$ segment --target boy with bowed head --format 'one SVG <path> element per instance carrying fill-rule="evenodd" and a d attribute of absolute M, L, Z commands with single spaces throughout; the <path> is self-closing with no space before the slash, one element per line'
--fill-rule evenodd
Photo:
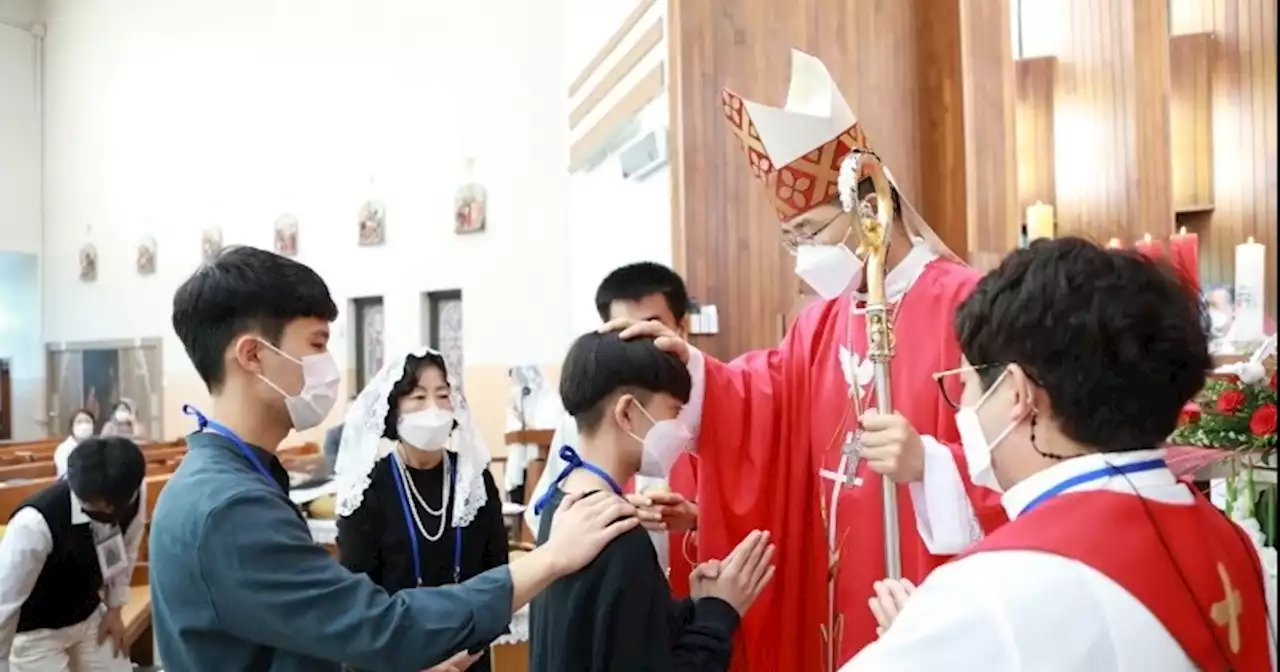
<path fill-rule="evenodd" d="M 674 601 L 648 536 L 640 529 L 624 533 L 606 546 L 598 558 L 584 569 L 562 579 L 534 601 L 531 614 L 531 669 L 535 672 L 617 672 L 663 670 L 728 670 L 732 649 L 732 637 L 740 618 L 773 577 L 773 550 L 768 533 L 753 531 L 722 561 L 710 561 L 695 568 L 690 579 L 693 599 Z M 603 492 L 622 496 L 622 485 L 636 475 L 671 463 L 691 438 L 678 416 L 691 392 L 691 378 L 680 360 L 658 349 L 652 339 L 621 340 L 616 333 L 583 335 L 572 345 L 562 368 L 560 394 L 567 412 L 575 419 L 579 437 L 577 447 L 564 446 L 560 453 L 565 465 L 553 479 L 550 489 L 534 504 L 544 516 L 537 540 L 549 544 L 548 531 L 564 512 L 555 508 L 566 497 Z"/>
<path fill-rule="evenodd" d="M 558 578 L 585 566 L 611 539 L 637 526 L 633 506 L 607 495 L 571 497 L 562 507 L 544 548 L 456 585 L 400 591 L 391 596 L 365 576 L 350 573 L 313 541 L 305 522 L 288 498 L 288 477 L 274 452 L 290 431 L 316 427 L 332 410 L 338 394 L 338 367 L 328 349 L 331 324 L 338 311 L 323 280 L 311 268 L 273 253 L 247 247 L 231 247 L 197 271 L 175 292 L 172 325 L 213 398 L 206 414 L 188 407 L 198 426 L 188 439 L 189 453 L 159 498 L 150 538 L 152 608 L 159 653 L 167 666 L 188 671 L 269 670 L 274 672 L 336 670 L 344 663 L 363 669 L 418 670 L 443 663 L 441 670 L 456 668 L 444 659 L 497 638 L 509 624 L 512 613 Z"/>

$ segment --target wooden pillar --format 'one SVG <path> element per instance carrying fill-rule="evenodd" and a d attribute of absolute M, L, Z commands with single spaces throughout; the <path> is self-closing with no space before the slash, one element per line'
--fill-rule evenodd
<path fill-rule="evenodd" d="M 964 160 L 968 262 L 984 271 L 997 265 L 1002 257 L 1017 246 L 1021 216 L 1018 211 L 1017 178 L 1015 147 L 1015 86 L 1009 0 L 959 0 L 959 23 L 961 52 L 960 67 L 963 84 Z"/>

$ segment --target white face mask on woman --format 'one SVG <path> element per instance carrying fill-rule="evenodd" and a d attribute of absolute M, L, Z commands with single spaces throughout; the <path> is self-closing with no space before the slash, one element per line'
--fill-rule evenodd
<path fill-rule="evenodd" d="M 970 479 L 976 485 L 988 488 L 996 492 L 1004 491 L 997 478 L 991 460 L 992 451 L 1023 421 L 1012 421 L 993 441 L 987 442 L 977 411 L 990 397 L 1008 375 L 1007 368 L 985 392 L 973 406 L 961 406 L 954 417 L 959 432 Z"/>
<path fill-rule="evenodd" d="M 434 407 L 401 415 L 397 424 L 397 434 L 403 443 L 418 450 L 429 451 L 437 451 L 443 448 L 453 430 L 455 419 L 453 413 L 437 407 Z"/>
<path fill-rule="evenodd" d="M 300 360 L 291 356 L 264 340 L 258 339 L 262 343 L 282 356 L 300 366 L 303 374 L 303 387 L 298 395 L 290 395 L 273 382 L 260 374 L 257 376 L 265 383 L 284 396 L 287 410 L 290 416 L 292 425 L 296 430 L 303 431 L 314 427 L 320 424 L 336 404 L 340 379 L 338 367 L 331 353 L 327 352 L 305 356 Z"/>
<path fill-rule="evenodd" d="M 679 419 L 655 421 L 639 402 L 635 402 L 636 407 L 654 424 L 644 438 L 629 432 L 632 437 L 642 443 L 642 453 L 639 475 L 652 478 L 666 478 L 678 457 L 692 439 L 691 433 Z"/>
<path fill-rule="evenodd" d="M 94 423 L 90 420 L 77 420 L 72 427 L 72 437 L 78 441 L 83 441 L 92 436 L 94 429 Z"/>

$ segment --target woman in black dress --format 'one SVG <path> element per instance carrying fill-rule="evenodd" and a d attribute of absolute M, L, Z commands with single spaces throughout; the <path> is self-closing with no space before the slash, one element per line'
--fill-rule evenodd
<path fill-rule="evenodd" d="M 346 416 L 336 466 L 338 525 L 337 545 L 342 564 L 354 572 L 364 573 L 389 592 L 458 583 L 508 561 L 507 540 L 497 486 L 488 469 L 489 453 L 473 426 L 466 405 L 439 352 L 424 348 L 388 363 L 354 401 Z M 487 649 L 469 669 L 487 672 L 491 669 Z"/>

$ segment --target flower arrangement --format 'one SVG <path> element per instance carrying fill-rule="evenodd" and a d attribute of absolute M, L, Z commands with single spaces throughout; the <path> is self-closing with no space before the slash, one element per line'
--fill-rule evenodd
<path fill-rule="evenodd" d="M 1247 365 L 1237 374 L 1214 374 L 1196 400 L 1188 404 L 1184 410 L 1178 427 L 1170 438 L 1170 444 L 1223 449 L 1238 453 L 1252 454 L 1264 460 L 1270 459 L 1277 447 L 1277 378 L 1275 373 L 1258 372 Z"/>

